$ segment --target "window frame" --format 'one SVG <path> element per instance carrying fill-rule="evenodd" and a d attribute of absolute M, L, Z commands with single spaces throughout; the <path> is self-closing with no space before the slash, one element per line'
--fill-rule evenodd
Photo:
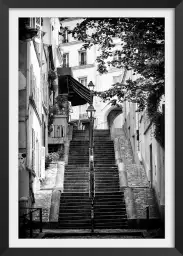
<path fill-rule="evenodd" d="M 78 82 L 82 84 L 83 86 L 87 87 L 87 76 L 82 76 L 84 77 L 78 77 Z M 81 80 L 85 80 L 86 81 L 84 85 L 81 81 Z"/>
<path fill-rule="evenodd" d="M 69 52 L 65 52 L 67 53 L 63 53 L 63 60 L 62 67 L 69 67 Z M 64 56 L 66 56 L 66 62 L 64 65 Z"/>
<path fill-rule="evenodd" d="M 86 50 L 82 50 L 82 49 L 78 51 L 79 57 L 79 66 L 82 66 L 87 65 L 87 51 Z M 84 53 L 85 54 L 84 61 L 81 60 L 81 54 Z"/>

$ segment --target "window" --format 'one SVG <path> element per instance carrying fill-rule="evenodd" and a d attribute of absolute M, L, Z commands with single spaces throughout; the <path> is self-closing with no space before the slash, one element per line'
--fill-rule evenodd
<path fill-rule="evenodd" d="M 87 64 L 86 57 L 86 51 L 79 51 L 79 65 L 86 65 Z"/>
<path fill-rule="evenodd" d="M 30 27 L 38 29 L 38 33 L 36 37 L 36 38 L 40 39 L 41 37 L 41 32 L 40 34 L 41 27 L 43 23 L 43 22 L 42 18 L 36 17 L 38 18 L 30 18 L 30 22 L 29 23 Z"/>
<path fill-rule="evenodd" d="M 83 78 L 79 78 L 78 80 L 83 86 L 87 87 L 87 77 L 81 77 Z"/>
<path fill-rule="evenodd" d="M 64 53 L 63 56 L 63 67 L 69 67 L 69 53 Z"/>
<path fill-rule="evenodd" d="M 65 30 L 63 36 L 62 43 L 68 43 L 69 42 L 69 38 L 68 31 L 67 29 L 69 28 L 65 27 Z"/>

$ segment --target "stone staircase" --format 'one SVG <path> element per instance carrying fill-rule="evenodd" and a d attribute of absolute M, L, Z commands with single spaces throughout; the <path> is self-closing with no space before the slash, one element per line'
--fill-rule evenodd
<path fill-rule="evenodd" d="M 95 180 L 94 216 L 94 229 L 116 229 L 127 228 L 127 222 L 126 211 L 123 192 L 120 192 L 118 170 L 115 164 L 114 146 L 112 141 L 110 139 L 110 134 L 109 130 L 94 130 L 94 158 Z M 73 131 L 73 139 L 70 143 L 70 149 L 69 153 L 68 164 L 65 169 L 64 180 L 64 192 L 61 196 L 59 214 L 59 229 L 91 229 L 91 200 L 89 197 L 89 140 L 89 135 L 87 131 Z"/>
<path fill-rule="evenodd" d="M 89 198 L 89 139 L 88 135 L 86 131 L 73 131 L 73 139 L 70 143 L 69 156 L 68 160 L 68 164 L 65 168 L 64 179 L 64 189 L 60 199 L 59 220 L 59 229 L 91 229 L 91 202 Z"/>
<path fill-rule="evenodd" d="M 72 165 L 76 166 L 83 167 L 89 166 L 89 141 L 78 141 L 74 140 L 70 142 L 69 156 L 68 161 L 68 165 Z"/>
<path fill-rule="evenodd" d="M 115 163 L 114 145 L 110 138 L 110 130 L 94 130 L 94 157 L 95 179 L 95 188 L 94 211 L 94 227 L 97 229 L 122 229 L 127 228 L 127 220 L 125 203 L 124 198 L 124 193 L 120 191 L 119 180 L 119 176 L 118 169 Z"/>
<path fill-rule="evenodd" d="M 80 193 L 66 192 L 68 193 L 63 193 L 61 196 L 60 204 L 59 219 L 59 228 L 62 229 L 91 229 L 91 203 L 89 198 L 88 193 Z"/>
<path fill-rule="evenodd" d="M 96 193 L 95 195 L 94 208 L 94 228 L 97 229 L 124 229 L 128 228 L 127 221 L 126 210 L 123 193 L 118 191 L 119 192 L 100 193 Z"/>
<path fill-rule="evenodd" d="M 73 165 L 69 165 L 65 167 L 64 182 L 64 193 L 85 193 L 89 193 L 89 168 L 87 167 L 76 167 Z"/>

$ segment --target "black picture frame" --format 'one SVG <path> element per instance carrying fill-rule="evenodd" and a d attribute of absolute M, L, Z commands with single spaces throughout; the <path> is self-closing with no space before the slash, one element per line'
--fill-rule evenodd
<path fill-rule="evenodd" d="M 182 187 L 183 173 L 181 169 L 182 161 L 181 163 L 182 155 L 181 149 L 182 145 L 182 121 L 183 117 L 182 113 L 182 102 L 181 98 L 182 92 L 181 81 L 183 70 L 182 66 L 183 54 L 183 35 L 182 31 L 183 23 L 183 1 L 177 0 L 158 0 L 150 1 L 140 0 L 138 1 L 134 0 L 122 1 L 116 0 L 112 1 L 88 1 L 80 0 L 76 1 L 44 0 L 33 0 L 29 1 L 17 0 L 3 0 L 0 5 L 1 15 L 1 37 L 0 41 L 1 57 L 1 90 L 0 94 L 1 114 L 1 122 L 0 126 L 1 134 L 0 138 L 1 142 L 0 183 L 0 239 L 0 255 L 38 255 L 43 254 L 44 256 L 51 255 L 59 255 L 76 254 L 80 255 L 95 254 L 95 255 L 103 253 L 103 254 L 130 255 L 138 254 L 142 256 L 149 255 L 167 255 L 165 256 L 183 254 L 183 241 L 182 237 L 183 225 L 183 213 L 181 196 L 183 191 Z M 175 90 L 175 118 L 176 122 L 175 133 L 175 161 L 176 165 L 175 172 L 175 240 L 175 248 L 76 248 L 9 248 L 9 192 L 9 161 L 11 161 L 8 156 L 9 146 L 9 132 L 13 132 L 13 127 L 9 127 L 9 89 L 8 85 L 9 77 L 9 24 L 9 8 L 174 8 L 175 10 Z"/>

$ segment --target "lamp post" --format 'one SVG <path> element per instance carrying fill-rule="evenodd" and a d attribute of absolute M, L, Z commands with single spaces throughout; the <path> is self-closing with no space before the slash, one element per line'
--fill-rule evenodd
<path fill-rule="evenodd" d="M 91 80 L 89 84 L 88 85 L 88 86 L 90 90 L 90 100 L 91 98 L 90 104 L 87 109 L 86 111 L 89 119 L 90 121 L 89 137 L 89 141 L 90 157 L 90 163 L 91 165 L 91 161 L 93 157 L 93 124 L 95 111 L 96 111 L 93 106 L 93 93 L 94 85 Z"/>
<path fill-rule="evenodd" d="M 93 234 L 94 230 L 94 174 L 93 157 L 93 126 L 94 114 L 96 110 L 94 109 L 93 104 L 93 90 L 94 86 L 91 80 L 88 86 L 90 90 L 90 100 L 91 98 L 90 104 L 87 109 L 86 111 L 89 119 L 90 121 L 89 138 L 89 160 L 90 178 L 90 189 L 91 207 L 91 231 Z"/>

